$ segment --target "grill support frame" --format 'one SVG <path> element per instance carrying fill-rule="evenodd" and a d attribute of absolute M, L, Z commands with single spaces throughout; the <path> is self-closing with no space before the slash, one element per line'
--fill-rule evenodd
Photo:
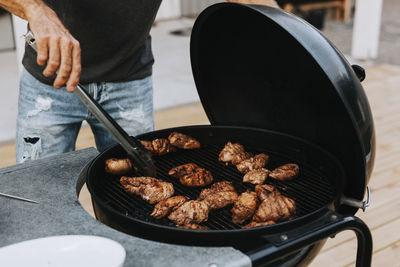
<path fill-rule="evenodd" d="M 272 264 L 288 255 L 322 241 L 337 234 L 346 230 L 351 230 L 356 234 L 357 240 L 357 250 L 356 267 L 370 266 L 371 264 L 373 245 L 372 235 L 367 225 L 360 219 L 354 216 L 345 216 L 333 211 L 327 211 L 326 214 L 315 221 L 303 226 L 286 232 L 280 235 L 266 235 L 262 237 L 269 242 L 264 246 L 258 247 L 254 250 L 245 252 L 251 259 L 255 266 Z M 244 251 L 239 246 L 238 249 Z"/>

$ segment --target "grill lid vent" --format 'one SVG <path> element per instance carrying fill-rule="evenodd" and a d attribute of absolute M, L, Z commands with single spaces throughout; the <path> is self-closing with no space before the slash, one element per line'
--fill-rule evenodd
<path fill-rule="evenodd" d="M 229 3 L 220 3 L 210 7 L 201 13 L 193 28 L 191 40 L 191 56 L 193 73 L 200 99 L 210 121 L 214 125 L 229 125 L 254 127 L 282 132 L 309 140 L 323 147 L 337 157 L 344 167 L 348 178 L 344 195 L 362 201 L 373 166 L 375 151 L 375 139 L 373 121 L 368 101 L 356 73 L 336 48 L 312 26 L 291 14 L 278 9 L 262 6 L 251 6 Z M 357 209 L 349 208 L 348 212 L 355 213 Z"/>

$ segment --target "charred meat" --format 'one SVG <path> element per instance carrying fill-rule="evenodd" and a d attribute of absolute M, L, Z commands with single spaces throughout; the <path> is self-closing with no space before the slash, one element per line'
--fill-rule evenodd
<path fill-rule="evenodd" d="M 168 139 L 171 145 L 172 145 L 179 148 L 186 149 L 193 149 L 200 148 L 200 142 L 196 140 L 196 139 L 184 134 L 176 132 L 172 132 L 169 136 Z"/>
<path fill-rule="evenodd" d="M 147 150 L 151 153 L 153 154 L 153 149 L 152 142 L 150 141 L 144 140 L 139 141 L 141 142 L 141 143 L 145 148 Z"/>
<path fill-rule="evenodd" d="M 262 168 L 258 169 L 252 170 L 246 173 L 243 178 L 243 182 L 245 182 L 259 185 L 264 183 L 270 172 L 270 171 L 264 168 Z"/>
<path fill-rule="evenodd" d="M 188 163 L 188 164 L 181 165 L 173 168 L 168 172 L 168 175 L 173 176 L 171 177 L 179 178 L 192 173 L 195 172 L 196 169 L 201 168 L 196 164 L 192 163 Z"/>
<path fill-rule="evenodd" d="M 140 196 L 144 200 L 151 204 L 157 203 L 170 197 L 174 194 L 174 188 L 172 184 L 164 181 L 159 180 L 155 178 L 149 177 L 127 177 L 123 176 L 120 180 L 121 185 L 122 185 L 126 192 Z"/>
<path fill-rule="evenodd" d="M 210 171 L 207 170 L 203 168 L 198 168 L 192 173 L 179 178 L 180 183 L 186 186 L 191 187 L 201 187 L 209 185 L 213 182 L 213 177 Z"/>
<path fill-rule="evenodd" d="M 259 222 L 251 221 L 250 223 L 242 227 L 244 229 L 257 227 L 262 226 L 271 225 L 276 223 L 273 221 Z"/>
<path fill-rule="evenodd" d="M 212 183 L 213 181 L 213 177 L 210 171 L 200 167 L 197 165 L 193 163 L 188 163 L 190 164 L 185 164 L 174 168 L 169 171 L 169 175 L 170 175 L 176 178 L 179 178 L 180 183 L 187 186 L 192 187 L 199 187 L 206 186 Z"/>
<path fill-rule="evenodd" d="M 272 194 L 275 195 L 279 195 L 280 193 L 274 186 L 266 184 L 262 185 L 256 185 L 255 187 L 255 191 L 260 201 L 261 201 L 265 200 L 268 196 Z"/>
<path fill-rule="evenodd" d="M 287 197 L 280 194 L 269 194 L 261 203 L 253 217 L 253 220 L 257 222 L 276 221 L 280 221 L 289 219 L 295 214 L 296 210 L 295 201 Z"/>
<path fill-rule="evenodd" d="M 198 198 L 198 200 L 202 200 L 206 198 L 208 196 L 214 194 L 218 192 L 236 192 L 235 188 L 234 188 L 230 182 L 226 181 L 221 181 L 223 182 L 217 182 L 210 186 L 212 187 L 204 189 L 203 189 L 200 194 Z"/>
<path fill-rule="evenodd" d="M 282 180 L 289 180 L 295 178 L 299 173 L 299 166 L 296 164 L 291 164 L 286 164 L 279 167 L 275 169 L 270 173 L 270 177 L 275 179 Z"/>
<path fill-rule="evenodd" d="M 162 138 L 157 138 L 159 139 L 154 139 L 152 142 L 152 148 L 153 148 L 152 152 L 156 155 L 163 155 L 168 153 L 177 151 L 176 147 L 172 146 L 169 142 L 168 139 Z"/>
<path fill-rule="evenodd" d="M 233 203 L 237 200 L 238 196 L 238 194 L 234 191 L 230 191 L 224 192 L 226 191 L 221 191 L 207 196 L 201 201 L 207 204 L 210 210 L 214 210 L 222 208 L 228 205 Z"/>
<path fill-rule="evenodd" d="M 221 151 L 219 155 L 219 161 L 225 162 L 228 163 L 230 162 L 235 165 L 242 161 L 251 157 L 252 155 L 244 150 L 244 148 L 241 144 L 228 142 L 225 146 Z"/>
<path fill-rule="evenodd" d="M 259 204 L 259 201 L 256 193 L 248 190 L 246 192 L 242 193 L 234 203 L 234 205 L 232 209 L 231 208 L 232 216 L 232 220 L 234 223 L 241 224 L 245 222 L 245 221 L 253 216 Z"/>
<path fill-rule="evenodd" d="M 180 206 L 167 217 L 177 225 L 199 224 L 200 223 L 208 220 L 209 208 L 207 204 L 200 201 L 193 200 L 186 202 Z"/>
<path fill-rule="evenodd" d="M 133 169 L 133 165 L 129 158 L 120 159 L 114 158 L 110 158 L 105 161 L 105 171 L 108 173 L 115 175 L 123 175 L 128 173 Z"/>
<path fill-rule="evenodd" d="M 242 161 L 236 165 L 237 168 L 239 172 L 244 173 L 246 173 L 252 170 L 263 168 L 267 163 L 269 159 L 269 156 L 263 153 L 259 154 L 258 154 L 253 157 L 250 158 Z"/>
<path fill-rule="evenodd" d="M 173 210 L 177 208 L 181 205 L 189 200 L 187 197 L 183 196 L 175 196 L 159 202 L 155 205 L 153 212 L 149 215 L 157 219 L 160 219 L 166 216 Z"/>

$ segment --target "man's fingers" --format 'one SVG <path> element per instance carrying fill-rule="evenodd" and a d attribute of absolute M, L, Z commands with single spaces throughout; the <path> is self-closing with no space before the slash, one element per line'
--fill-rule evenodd
<path fill-rule="evenodd" d="M 72 70 L 67 83 L 67 89 L 69 92 L 73 92 L 78 84 L 81 71 L 81 51 L 80 46 L 78 41 L 75 41 L 72 48 Z"/>
<path fill-rule="evenodd" d="M 60 64 L 60 55 L 59 38 L 51 38 L 49 42 L 49 57 L 47 65 L 44 71 L 43 72 L 44 75 L 48 77 L 53 75 L 57 70 Z"/>
<path fill-rule="evenodd" d="M 61 50 L 61 62 L 60 67 L 58 71 L 57 76 L 53 84 L 55 88 L 59 88 L 63 86 L 66 82 L 71 73 L 72 65 L 71 53 L 72 49 L 72 41 L 69 39 L 64 38 L 66 39 L 62 39 L 60 44 Z"/>
<path fill-rule="evenodd" d="M 42 66 L 45 65 L 48 59 L 48 38 L 39 38 L 36 40 L 37 50 L 37 63 Z"/>

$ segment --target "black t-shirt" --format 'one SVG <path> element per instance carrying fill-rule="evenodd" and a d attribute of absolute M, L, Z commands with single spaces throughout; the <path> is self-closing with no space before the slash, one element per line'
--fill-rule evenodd
<path fill-rule="evenodd" d="M 43 0 L 46 4 L 54 10 L 71 34 L 80 42 L 82 70 L 80 82 L 84 84 L 94 82 L 117 82 L 130 81 L 147 77 L 152 74 L 152 66 L 154 61 L 151 49 L 151 38 L 149 33 L 159 7 L 162 0 Z M 31 47 L 26 46 L 23 61 L 24 67 L 35 77 L 43 83 L 52 84 L 55 77 L 48 78 L 42 75 L 43 67 L 36 65 L 36 54 Z"/>

